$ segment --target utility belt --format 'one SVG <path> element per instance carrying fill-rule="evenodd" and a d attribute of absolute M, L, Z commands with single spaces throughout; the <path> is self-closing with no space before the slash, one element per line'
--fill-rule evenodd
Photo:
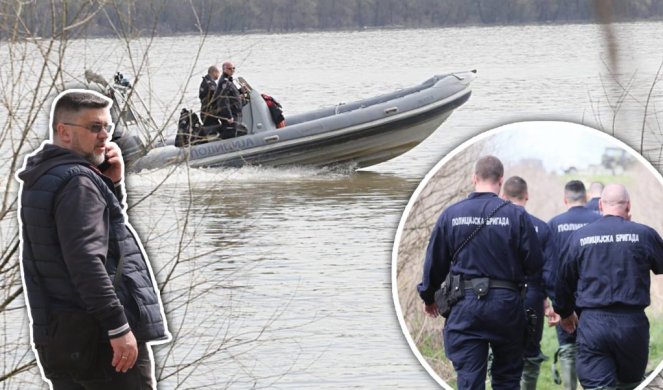
<path fill-rule="evenodd" d="M 522 294 L 525 290 L 524 285 L 519 285 L 514 282 L 496 279 L 492 279 L 485 277 L 481 278 L 476 278 L 465 280 L 463 281 L 466 292 L 473 292 L 479 299 L 487 294 L 490 289 L 505 289 L 514 291 Z"/>
<path fill-rule="evenodd" d="M 454 275 L 450 272 L 445 279 L 441 287 L 435 294 L 435 302 L 439 312 L 445 319 L 449 315 L 452 307 L 463 297 L 468 293 L 473 293 L 479 299 L 487 295 L 491 289 L 505 289 L 520 293 L 523 298 L 526 291 L 526 285 L 519 285 L 514 282 L 485 277 L 468 279 L 463 279 L 462 275 Z"/>

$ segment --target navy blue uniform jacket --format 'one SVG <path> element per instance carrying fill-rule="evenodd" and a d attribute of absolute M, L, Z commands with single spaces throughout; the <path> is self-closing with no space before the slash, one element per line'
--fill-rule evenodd
<path fill-rule="evenodd" d="M 556 273 L 553 267 L 556 263 L 555 258 L 557 255 L 557 248 L 551 231 L 547 223 L 533 215 L 529 214 L 531 221 L 534 226 L 541 247 L 543 252 L 543 267 L 541 271 L 527 278 L 528 288 L 537 288 L 545 292 L 546 296 L 553 296 L 555 285 L 554 277 Z"/>
<path fill-rule="evenodd" d="M 599 203 L 600 197 L 594 197 L 589 200 L 585 206 L 587 208 L 595 212 L 600 214 L 599 205 Z"/>
<path fill-rule="evenodd" d="M 554 306 L 555 311 L 564 318 L 569 316 L 575 309 L 600 308 L 621 308 L 625 307 L 644 308 L 650 304 L 650 269 L 656 274 L 663 274 L 663 241 L 657 232 L 648 226 L 628 221 L 618 216 L 605 216 L 598 221 L 583 227 L 571 236 L 567 247 L 563 251 L 563 261 L 556 287 L 557 300 Z"/>
<path fill-rule="evenodd" d="M 521 284 L 525 282 L 525 275 L 536 275 L 542 268 L 542 253 L 536 233 L 528 215 L 522 207 L 508 204 L 500 209 L 471 241 L 459 253 L 452 268 L 451 263 L 453 254 L 461 244 L 503 200 L 493 193 L 475 193 L 465 199 L 447 208 L 440 216 L 433 230 L 426 253 L 422 281 L 417 287 L 420 296 L 428 306 L 434 302 L 434 295 L 450 270 L 455 274 L 462 274 L 467 279 L 479 277 L 488 277 Z"/>
<path fill-rule="evenodd" d="M 569 237 L 577 230 L 592 222 L 601 218 L 601 215 L 583 206 L 573 206 L 565 212 L 551 219 L 548 223 L 555 242 L 555 246 L 558 252 L 554 258 L 550 268 L 552 273 L 549 277 L 548 281 L 554 286 L 557 280 L 557 274 L 561 265 L 561 254 L 559 253 L 564 247 L 568 241 Z M 555 298 L 554 291 L 549 291 L 554 294 L 549 296 L 554 302 Z"/>

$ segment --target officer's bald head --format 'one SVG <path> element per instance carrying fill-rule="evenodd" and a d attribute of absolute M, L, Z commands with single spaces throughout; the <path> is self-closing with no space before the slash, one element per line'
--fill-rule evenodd
<path fill-rule="evenodd" d="M 496 184 L 500 182 L 503 177 L 504 173 L 504 169 L 502 164 L 500 160 L 492 155 L 488 155 L 480 158 L 475 165 L 475 170 L 474 175 L 478 181 L 487 182 Z"/>
<path fill-rule="evenodd" d="M 601 195 L 601 199 L 599 201 L 599 207 L 604 215 L 611 215 L 620 216 L 626 218 L 630 218 L 630 197 L 625 187 L 620 184 L 609 184 L 604 189 Z"/>
<path fill-rule="evenodd" d="M 504 199 L 509 200 L 515 203 L 519 204 L 524 205 L 528 199 L 528 189 L 526 181 L 522 178 L 518 176 L 512 176 L 504 182 L 502 190 Z"/>
<path fill-rule="evenodd" d="M 570 206 L 579 205 L 583 205 L 587 202 L 587 198 L 586 190 L 584 185 L 581 181 L 577 180 L 573 180 L 566 183 L 564 190 L 564 194 L 565 204 Z"/>

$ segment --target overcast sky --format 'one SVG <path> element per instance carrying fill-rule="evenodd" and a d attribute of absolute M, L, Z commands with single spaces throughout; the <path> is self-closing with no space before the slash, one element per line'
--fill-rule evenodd
<path fill-rule="evenodd" d="M 621 142 L 604 133 L 586 126 L 565 122 L 520 122 L 502 126 L 490 132 L 488 145 L 494 148 L 503 159 L 516 161 L 525 158 L 536 158 L 542 160 L 546 170 L 561 170 L 574 166 L 581 169 L 593 164 L 600 164 L 602 155 L 606 147 L 624 147 Z"/>

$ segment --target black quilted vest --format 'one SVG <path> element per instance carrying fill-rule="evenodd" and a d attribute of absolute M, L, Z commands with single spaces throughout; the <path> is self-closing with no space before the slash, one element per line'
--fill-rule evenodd
<path fill-rule="evenodd" d="M 113 182 L 81 164 L 70 163 L 53 167 L 40 177 L 28 189 L 25 185 L 21 196 L 21 210 L 23 245 L 22 260 L 24 280 L 32 318 L 33 340 L 36 345 L 45 343 L 49 308 L 53 309 L 54 301 L 61 308 L 65 306 L 82 309 L 84 306 L 69 277 L 61 252 L 54 218 L 54 200 L 58 192 L 73 176 L 84 175 L 92 179 L 104 199 L 109 212 L 110 229 L 109 246 L 105 267 L 112 281 L 114 277 L 120 254 L 124 256 L 121 279 L 116 291 L 132 331 L 139 343 L 166 338 L 165 324 L 161 314 L 159 302 L 145 258 L 131 230 L 128 226 L 121 205 L 113 191 Z"/>

